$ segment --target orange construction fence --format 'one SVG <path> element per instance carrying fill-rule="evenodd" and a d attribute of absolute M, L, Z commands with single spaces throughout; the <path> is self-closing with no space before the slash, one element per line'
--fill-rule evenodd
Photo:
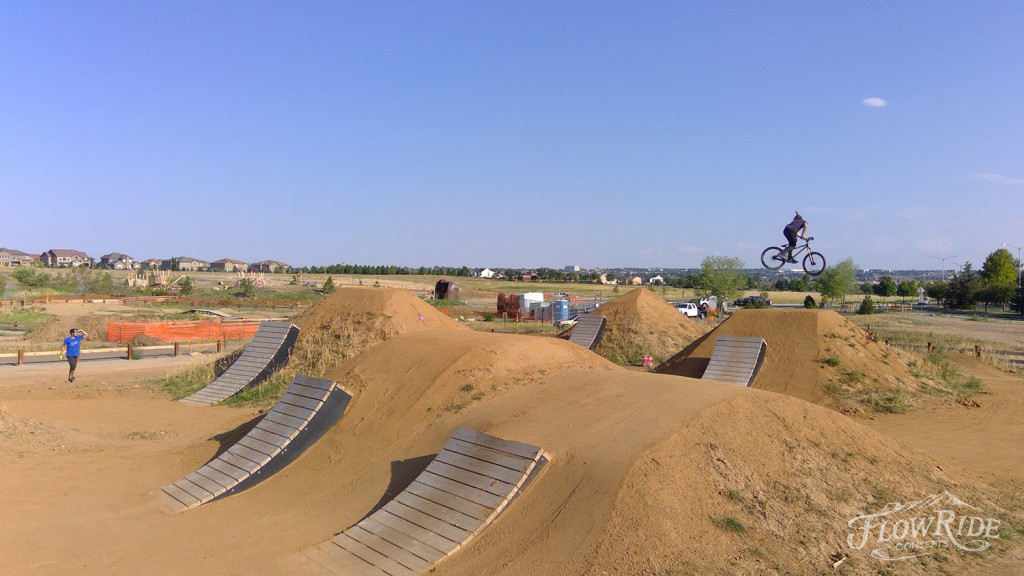
<path fill-rule="evenodd" d="M 252 338 L 260 326 L 260 322 L 225 323 L 218 319 L 207 320 L 162 322 L 122 322 L 108 321 L 106 341 L 124 343 L 139 335 L 150 336 L 168 342 L 203 340 L 218 340 Z"/>

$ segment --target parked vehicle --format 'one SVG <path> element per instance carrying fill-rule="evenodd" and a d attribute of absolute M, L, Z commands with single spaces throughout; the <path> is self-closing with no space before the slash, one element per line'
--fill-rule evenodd
<path fill-rule="evenodd" d="M 758 308 L 771 307 L 773 302 L 769 299 L 766 299 L 758 295 L 754 295 L 736 299 L 732 304 L 737 307 Z"/>
<path fill-rule="evenodd" d="M 697 304 L 690 302 L 684 303 L 676 304 L 676 309 L 685 315 L 689 317 L 698 317 L 700 314 L 700 310 Z"/>
<path fill-rule="evenodd" d="M 568 319 L 559 321 L 556 325 L 557 327 L 564 330 L 575 326 L 578 320 L 578 314 L 570 317 Z"/>

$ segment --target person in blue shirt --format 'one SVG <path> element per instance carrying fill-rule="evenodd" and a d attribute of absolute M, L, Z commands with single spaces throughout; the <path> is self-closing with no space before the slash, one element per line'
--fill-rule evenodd
<path fill-rule="evenodd" d="M 69 364 L 69 373 L 68 378 L 69 382 L 74 382 L 75 378 L 75 373 L 80 353 L 80 349 L 81 341 L 89 335 L 86 332 L 77 330 L 76 328 L 70 328 L 70 335 L 64 339 L 61 349 L 60 356 L 62 358 L 66 357 Z"/>

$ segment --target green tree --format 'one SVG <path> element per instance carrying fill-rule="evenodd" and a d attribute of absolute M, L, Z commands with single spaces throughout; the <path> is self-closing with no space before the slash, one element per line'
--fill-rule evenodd
<path fill-rule="evenodd" d="M 804 308 L 811 309 L 817 308 L 817 304 L 815 300 L 812 296 L 808 294 L 805 298 L 803 304 Z"/>
<path fill-rule="evenodd" d="M 866 295 L 862 301 L 858 310 L 856 314 L 872 314 L 876 311 L 874 303 L 870 295 Z"/>
<path fill-rule="evenodd" d="M 972 309 L 978 301 L 980 290 L 982 286 L 982 282 L 979 276 L 972 269 L 971 263 L 967 261 L 959 272 L 955 273 L 949 282 L 949 291 L 947 295 L 946 303 L 947 307 L 954 309 Z"/>
<path fill-rule="evenodd" d="M 189 276 L 186 276 L 181 284 L 180 291 L 180 295 L 184 296 L 188 296 L 194 293 L 194 285 Z"/>
<path fill-rule="evenodd" d="M 983 285 L 978 293 L 979 299 L 988 304 L 1003 306 L 1012 300 L 1015 294 L 1018 275 L 1018 264 L 1011 254 L 1005 248 L 1001 248 L 988 255 L 980 273 L 981 280 Z"/>
<path fill-rule="evenodd" d="M 899 283 L 896 294 L 902 298 L 911 297 L 917 294 L 918 286 L 916 281 L 911 279 L 912 280 L 904 280 Z"/>
<path fill-rule="evenodd" d="M 949 286 L 948 282 L 942 281 L 932 281 L 924 286 L 926 295 L 931 299 L 937 302 L 942 303 L 946 301 L 949 293 Z"/>
<path fill-rule="evenodd" d="M 746 284 L 746 273 L 741 259 L 733 257 L 715 256 L 708 256 L 702 261 L 701 270 L 694 284 L 700 296 L 716 296 L 720 303 L 731 301 L 742 289 Z"/>
<path fill-rule="evenodd" d="M 980 272 L 981 279 L 986 283 L 998 284 L 1003 283 L 1008 283 L 1012 284 L 1016 282 L 1018 273 L 1017 263 L 1009 251 L 1004 248 L 1001 248 L 988 255 L 984 263 Z"/>
<path fill-rule="evenodd" d="M 240 279 L 238 286 L 240 290 L 235 294 L 241 298 L 253 298 L 256 294 L 256 290 L 255 286 L 251 280 L 246 278 L 241 280 Z"/>
<path fill-rule="evenodd" d="M 887 299 L 897 294 L 897 285 L 892 277 L 885 275 L 880 278 L 878 284 L 873 287 L 872 293 Z"/>
<path fill-rule="evenodd" d="M 331 276 L 328 276 L 323 285 L 322 290 L 323 294 L 329 294 L 333 293 L 336 289 L 336 287 Z"/>
<path fill-rule="evenodd" d="M 844 304 L 846 295 L 854 293 L 857 267 L 852 258 L 848 258 L 835 265 L 827 267 L 818 277 L 817 286 L 823 301 L 835 302 L 841 300 Z"/>

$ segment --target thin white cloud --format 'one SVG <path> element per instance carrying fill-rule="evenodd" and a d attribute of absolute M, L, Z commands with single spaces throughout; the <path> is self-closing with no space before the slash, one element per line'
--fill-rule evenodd
<path fill-rule="evenodd" d="M 1003 184 L 1016 185 L 1024 185 L 1024 178 L 1016 178 L 1004 176 L 999 174 L 986 173 L 985 173 L 971 175 L 975 179 Z"/>
<path fill-rule="evenodd" d="M 861 103 L 866 106 L 871 107 L 884 107 L 888 104 L 884 99 L 876 97 L 871 97 L 864 99 Z"/>

